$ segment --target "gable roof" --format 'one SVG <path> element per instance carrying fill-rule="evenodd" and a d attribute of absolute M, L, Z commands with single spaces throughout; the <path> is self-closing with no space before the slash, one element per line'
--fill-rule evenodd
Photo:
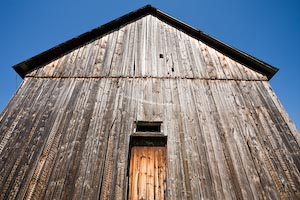
<path fill-rule="evenodd" d="M 25 77 L 27 73 L 46 64 L 55 59 L 69 52 L 74 49 L 79 47 L 92 40 L 97 38 L 122 26 L 140 18 L 150 14 L 193 37 L 203 42 L 209 46 L 217 50 L 227 56 L 251 69 L 261 73 L 265 75 L 270 79 L 278 70 L 278 69 L 248 54 L 226 44 L 212 37 L 207 34 L 184 23 L 150 5 L 146 5 L 146 6 L 134 11 L 92 30 L 72 39 L 58 45 L 29 59 L 22 62 L 13 66 L 14 70 L 23 78 Z"/>

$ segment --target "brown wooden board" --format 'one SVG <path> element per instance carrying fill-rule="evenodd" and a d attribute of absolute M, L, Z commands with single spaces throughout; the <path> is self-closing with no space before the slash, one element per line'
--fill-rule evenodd
<path fill-rule="evenodd" d="M 128 200 L 150 199 L 155 200 L 161 200 L 165 199 L 166 183 L 166 148 L 157 146 L 134 146 L 131 150 L 130 168 L 129 175 L 129 193 Z"/>

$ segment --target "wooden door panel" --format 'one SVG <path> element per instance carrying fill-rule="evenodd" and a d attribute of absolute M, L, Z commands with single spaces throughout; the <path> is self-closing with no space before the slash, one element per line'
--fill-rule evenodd
<path fill-rule="evenodd" d="M 134 146 L 131 150 L 130 168 L 129 181 L 129 200 L 163 200 L 166 187 L 165 185 L 166 173 L 166 148 L 158 146 Z"/>

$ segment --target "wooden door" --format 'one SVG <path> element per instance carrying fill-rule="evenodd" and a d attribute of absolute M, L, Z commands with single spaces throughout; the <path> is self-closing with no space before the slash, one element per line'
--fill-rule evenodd
<path fill-rule="evenodd" d="M 166 183 L 166 147 L 162 146 L 134 146 L 131 150 L 130 166 L 129 183 L 129 200 L 163 200 L 165 195 Z"/>

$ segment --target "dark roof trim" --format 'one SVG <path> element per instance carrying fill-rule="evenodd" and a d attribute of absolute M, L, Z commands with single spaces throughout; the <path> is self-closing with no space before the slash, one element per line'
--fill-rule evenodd
<path fill-rule="evenodd" d="M 108 23 L 101 26 L 65 42 L 50 49 L 18 64 L 13 67 L 18 74 L 23 78 L 25 77 L 27 73 L 65 54 L 78 47 L 107 33 L 116 29 L 125 24 L 127 24 L 137 19 L 150 14 L 171 25 L 183 31 L 189 35 L 205 43 L 215 49 L 235 60 L 248 67 L 265 75 L 270 79 L 278 70 L 278 69 L 256 58 L 249 55 L 226 44 L 208 35 L 203 32 L 188 25 L 155 8 L 150 5 L 148 5 L 135 11 L 129 13 Z"/>

